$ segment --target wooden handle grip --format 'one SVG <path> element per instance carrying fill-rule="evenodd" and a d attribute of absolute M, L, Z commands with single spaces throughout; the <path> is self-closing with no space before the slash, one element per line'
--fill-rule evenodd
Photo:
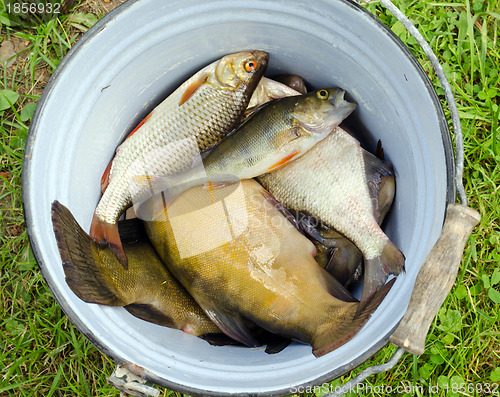
<path fill-rule="evenodd" d="M 441 234 L 419 271 L 408 308 L 399 325 L 391 336 L 390 341 L 397 346 L 404 348 L 411 353 L 419 355 L 425 351 L 425 339 L 431 323 L 452 287 L 456 278 L 466 242 L 473 229 L 480 219 L 480 214 L 476 211 L 460 204 L 450 204 L 447 208 L 445 220 Z"/>

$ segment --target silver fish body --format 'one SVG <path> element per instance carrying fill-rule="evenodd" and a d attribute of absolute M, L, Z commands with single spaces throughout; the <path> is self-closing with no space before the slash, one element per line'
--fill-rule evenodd
<path fill-rule="evenodd" d="M 185 190 L 206 180 L 218 184 L 252 178 L 281 167 L 301 156 L 327 135 L 355 109 L 356 105 L 343 99 L 345 92 L 338 88 L 320 89 L 305 95 L 281 98 L 265 104 L 223 140 L 218 143 L 203 159 L 203 164 L 173 177 L 149 176 L 142 181 L 145 185 L 150 184 L 152 192 L 161 192 L 165 200 L 170 201 Z M 135 199 L 139 203 L 149 198 L 147 197 Z M 150 218 L 142 212 L 141 216 L 144 220 Z"/>
<path fill-rule="evenodd" d="M 184 83 L 151 112 L 148 116 L 118 149 L 109 169 L 108 183 L 95 211 L 90 235 L 99 243 L 108 243 L 126 264 L 126 259 L 123 254 L 116 226 L 117 219 L 131 203 L 132 197 L 142 188 L 133 181 L 135 175 L 169 175 L 182 170 L 189 166 L 199 153 L 213 145 L 221 139 L 239 123 L 251 95 L 267 66 L 268 54 L 261 51 L 252 51 L 228 55 L 205 67 Z"/>
<path fill-rule="evenodd" d="M 321 223 L 318 228 L 309 237 L 316 247 L 317 251 L 316 259 L 319 265 L 323 267 L 339 281 L 343 285 L 348 288 L 355 282 L 359 281 L 362 275 L 362 269 L 363 257 L 361 251 L 348 239 L 336 231 L 327 227 Z M 378 193 L 379 212 L 378 223 L 381 225 L 385 216 L 390 208 L 392 204 L 395 192 L 395 178 L 390 175 L 382 176 Z M 367 176 L 369 180 L 376 180 L 379 176 Z"/>
<path fill-rule="evenodd" d="M 389 274 L 398 274 L 404 267 L 404 257 L 378 225 L 376 213 L 378 208 L 376 191 L 369 189 L 373 182 L 366 179 L 367 168 L 378 167 L 378 175 L 393 174 L 391 170 L 379 159 L 362 149 L 358 141 L 343 129 L 338 128 L 299 159 L 276 171 L 261 176 L 257 179 L 276 199 L 289 208 L 306 213 L 325 223 L 329 227 L 338 231 L 351 240 L 363 254 L 365 266 L 365 278 L 361 303 L 365 304 L 373 293 L 383 285 Z"/>

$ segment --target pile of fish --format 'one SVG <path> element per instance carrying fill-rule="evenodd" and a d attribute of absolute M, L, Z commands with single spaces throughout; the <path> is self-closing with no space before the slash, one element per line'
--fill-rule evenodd
<path fill-rule="evenodd" d="M 366 322 L 393 285 L 395 278 L 387 282 L 389 275 L 398 275 L 404 268 L 404 256 L 379 227 L 394 198 L 395 182 L 392 166 L 362 148 L 352 133 L 340 124 L 357 106 L 345 100 L 343 89 L 329 87 L 307 93 L 303 80 L 296 76 L 282 76 L 273 81 L 265 77 L 269 54 L 261 51 L 247 51 L 228 55 L 205 67 L 184 83 L 159 105 L 140 123 L 117 149 L 101 180 L 102 196 L 96 208 L 89 235 L 78 224 L 68 209 L 56 200 L 52 205 L 53 226 L 68 285 L 77 296 L 87 302 L 123 307 L 139 318 L 201 337 L 214 344 L 266 345 L 269 353 L 280 351 L 292 340 L 311 344 L 315 356 L 324 355 L 351 339 Z M 347 289 L 364 274 L 362 295 L 359 302 Z M 118 221 L 132 205 L 136 218 L 128 221 Z"/>

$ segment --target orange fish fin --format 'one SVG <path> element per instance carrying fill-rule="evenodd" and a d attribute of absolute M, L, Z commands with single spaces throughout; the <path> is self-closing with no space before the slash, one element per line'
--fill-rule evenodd
<path fill-rule="evenodd" d="M 210 181 L 203 185 L 203 188 L 207 189 L 207 188 L 211 191 L 209 192 L 213 192 L 214 189 L 220 189 L 231 185 L 235 183 L 234 181 L 222 182 L 221 181 L 217 182 L 212 182 Z"/>
<path fill-rule="evenodd" d="M 198 89 L 207 81 L 208 77 L 208 73 L 205 73 L 191 83 L 187 88 L 182 95 L 180 100 L 179 105 L 180 106 L 189 100 Z"/>
<path fill-rule="evenodd" d="M 105 170 L 101 178 L 101 182 L 100 180 L 101 186 L 101 193 L 104 194 L 104 193 L 107 188 L 109 184 L 109 180 L 111 168 L 112 168 L 113 160 L 111 160 Z"/>
<path fill-rule="evenodd" d="M 107 223 L 99 218 L 94 214 L 92 222 L 90 231 L 90 235 L 95 242 L 100 245 L 107 245 L 112 251 L 124 267 L 126 269 L 128 269 L 128 261 L 122 245 L 121 240 L 119 235 L 118 224 Z"/>
<path fill-rule="evenodd" d="M 151 116 L 153 112 L 150 112 L 135 128 L 125 139 L 127 139 L 131 136 L 146 123 Z"/>
<path fill-rule="evenodd" d="M 358 308 L 356 312 L 351 319 L 346 319 L 341 322 L 333 321 L 330 327 L 322 333 L 314 337 L 312 342 L 313 350 L 313 354 L 317 357 L 322 356 L 334 350 L 352 339 L 361 328 L 369 319 L 391 289 L 396 279 L 394 278 L 377 291 L 364 307 L 354 303 L 345 303 L 351 305 L 351 314 L 353 309 Z"/>
<path fill-rule="evenodd" d="M 301 152 L 297 151 L 290 154 L 273 165 L 266 170 L 266 172 L 271 172 L 276 170 L 284 166 L 293 160 L 293 159 Z"/>

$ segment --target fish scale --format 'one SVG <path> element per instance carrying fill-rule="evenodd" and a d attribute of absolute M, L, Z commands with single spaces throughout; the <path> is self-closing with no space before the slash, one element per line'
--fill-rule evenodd
<path fill-rule="evenodd" d="M 241 118 L 254 89 L 267 67 L 268 54 L 261 51 L 252 51 L 228 55 L 202 69 L 184 83 L 150 113 L 119 147 L 113 160 L 101 180 L 107 182 L 103 187 L 103 194 L 95 210 L 90 233 L 93 239 L 99 244 L 108 244 L 125 266 L 127 261 L 121 244 L 116 225 L 119 217 L 132 203 L 132 196 L 148 192 L 147 187 L 138 185 L 133 178 L 145 175 L 158 175 L 167 176 L 181 171 L 190 166 L 192 161 L 199 156 L 200 151 L 204 151 L 219 141 L 235 127 Z"/>
<path fill-rule="evenodd" d="M 243 95 L 223 95 L 210 87 L 202 87 L 196 100 L 186 102 L 182 112 L 172 112 L 171 108 L 166 108 L 162 113 L 158 111 L 154 114 L 156 121 L 143 126 L 138 132 L 125 141 L 126 147 L 121 147 L 119 153 L 128 152 L 114 160 L 110 175 L 109 193 L 104 195 L 96 210 L 97 215 L 111 224 L 123 210 L 123 206 L 129 204 L 131 196 L 128 192 L 130 182 L 136 175 L 171 175 L 181 171 L 186 168 L 194 157 L 219 141 L 237 122 L 244 106 L 232 107 L 228 104 L 231 98 L 237 102 L 244 102 Z M 123 204 L 118 206 L 109 204 L 106 197 L 112 197 L 115 191 L 122 197 L 126 198 Z M 169 158 L 165 160 L 163 150 L 159 151 L 160 156 L 154 154 L 154 150 L 160 148 L 168 149 L 169 144 L 174 150 L 168 151 Z M 197 147 L 182 142 L 183 139 L 187 140 L 196 139 Z M 145 152 L 144 147 L 155 149 Z M 189 118 L 186 114 L 192 114 L 196 116 Z M 171 133 L 165 134 L 166 129 Z"/>
<path fill-rule="evenodd" d="M 361 148 L 358 141 L 343 129 L 337 128 L 300 158 L 282 168 L 259 177 L 259 182 L 279 201 L 288 208 L 306 213 L 323 222 L 326 226 L 337 230 L 351 240 L 361 251 L 365 260 L 365 281 L 361 300 L 364 305 L 372 294 L 384 284 L 389 274 L 398 274 L 404 267 L 405 257 L 388 238 L 378 224 L 376 214 L 378 203 L 368 187 L 374 182 L 367 179 L 368 170 L 378 168 L 377 177 L 384 175 L 393 175 L 391 170 L 383 162 Z"/>
<path fill-rule="evenodd" d="M 369 194 L 367 181 L 364 175 L 364 165 L 361 152 L 352 147 L 354 139 L 338 128 L 326 138 L 324 143 L 317 144 L 310 151 L 300 158 L 279 170 L 259 177 L 261 183 L 276 199 L 292 209 L 304 211 L 310 214 L 314 214 L 319 219 L 354 240 L 369 260 L 378 256 L 386 242 L 387 238 L 373 219 L 373 204 Z M 308 192 L 318 191 L 320 188 L 322 193 L 313 197 Z M 333 158 L 337 160 L 334 162 L 328 161 Z M 332 168 L 335 164 L 339 168 Z M 370 233 L 368 237 L 366 231 Z"/>
<path fill-rule="evenodd" d="M 161 208 L 154 221 L 145 222 L 147 233 L 159 256 L 212 320 L 229 336 L 249 346 L 257 346 L 248 327 L 253 324 L 284 337 L 298 339 L 313 346 L 313 352 L 317 357 L 325 354 L 349 340 L 368 319 L 389 290 L 390 284 L 375 295 L 368 305 L 360 309 L 357 301 L 330 275 L 315 262 L 313 244 L 295 228 L 274 206 L 271 196 L 254 180 L 244 180 L 237 184 L 226 186 L 211 192 L 199 186 L 187 190 L 166 208 Z M 155 205 L 151 199 L 146 205 Z M 194 239 L 195 234 L 204 239 Z M 215 229 L 219 233 L 208 233 Z"/>

